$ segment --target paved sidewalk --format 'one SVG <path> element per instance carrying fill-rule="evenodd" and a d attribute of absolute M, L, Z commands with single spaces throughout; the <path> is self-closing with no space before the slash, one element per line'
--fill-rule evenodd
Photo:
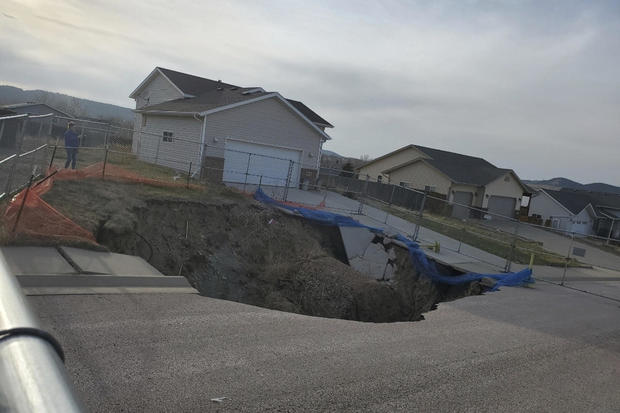
<path fill-rule="evenodd" d="M 9 269 L 17 278 L 27 295 L 70 294 L 96 294 L 174 292 L 179 293 L 187 292 L 196 293 L 184 277 L 165 276 L 140 257 L 114 253 L 63 247 L 0 247 L 0 258 L 5 260 Z"/>

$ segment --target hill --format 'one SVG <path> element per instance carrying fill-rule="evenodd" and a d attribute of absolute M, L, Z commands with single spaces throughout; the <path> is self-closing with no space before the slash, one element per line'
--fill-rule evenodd
<path fill-rule="evenodd" d="M 596 192 L 602 192 L 620 194 L 620 187 L 615 186 L 603 183 L 596 183 L 584 184 L 562 177 L 557 177 L 547 180 L 536 180 L 524 181 L 526 184 L 531 185 L 554 188 L 564 188 L 582 190 Z"/>
<path fill-rule="evenodd" d="M 0 105 L 18 103 L 33 102 L 44 103 L 63 111 L 71 114 L 76 117 L 82 117 L 112 121 L 127 122 L 133 121 L 133 113 L 131 109 L 115 105 L 75 97 L 63 94 L 41 90 L 24 90 L 17 87 L 6 85 L 0 85 Z"/>

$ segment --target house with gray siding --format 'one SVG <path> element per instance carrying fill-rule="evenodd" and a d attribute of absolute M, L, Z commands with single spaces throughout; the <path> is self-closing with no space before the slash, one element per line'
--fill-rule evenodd
<path fill-rule="evenodd" d="M 284 186 L 288 181 L 290 186 L 314 182 L 318 174 L 323 143 L 330 139 L 324 129 L 334 127 L 327 121 L 301 102 L 285 98 L 277 92 L 269 92 L 260 87 L 242 87 L 163 68 L 156 67 L 129 96 L 136 100 L 135 123 L 132 150 L 140 159 L 180 170 L 187 170 L 191 161 L 194 171 L 212 179 L 230 182 L 261 183 L 265 185 Z"/>
<path fill-rule="evenodd" d="M 529 211 L 530 216 L 541 220 L 543 225 L 577 235 L 595 235 L 611 239 L 620 239 L 620 199 L 620 195 L 616 194 L 567 189 L 553 190 L 540 188 L 532 195 Z"/>

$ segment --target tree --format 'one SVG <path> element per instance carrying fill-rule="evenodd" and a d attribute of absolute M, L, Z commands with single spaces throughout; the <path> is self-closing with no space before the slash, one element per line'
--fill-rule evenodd
<path fill-rule="evenodd" d="M 347 161 L 343 166 L 340 175 L 346 177 L 352 177 L 354 174 L 354 168 L 353 164 L 349 161 Z"/>

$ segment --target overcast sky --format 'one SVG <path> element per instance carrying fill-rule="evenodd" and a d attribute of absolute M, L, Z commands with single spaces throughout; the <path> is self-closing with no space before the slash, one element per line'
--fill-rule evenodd
<path fill-rule="evenodd" d="M 38 88 L 130 107 L 134 102 L 126 97 L 156 65 L 243 86 L 260 86 L 304 102 L 334 125 L 326 148 L 355 158 L 365 153 L 373 157 L 412 143 L 483 157 L 498 166 L 514 169 L 523 179 L 541 179 L 562 176 L 586 183 L 598 181 L 620 186 L 620 1 L 397 1 L 283 1 L 64 0 L 2 0 L 0 7 L 0 83 L 31 89 Z"/>

